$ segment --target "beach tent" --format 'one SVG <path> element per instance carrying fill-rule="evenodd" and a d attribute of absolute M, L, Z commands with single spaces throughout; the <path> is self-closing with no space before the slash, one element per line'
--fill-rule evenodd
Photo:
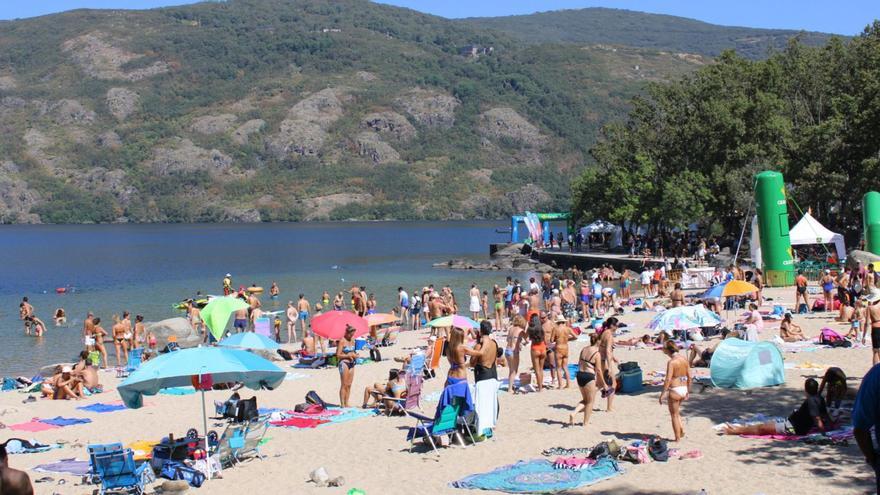
<path fill-rule="evenodd" d="M 590 224 L 580 229 L 581 233 L 585 236 L 592 233 L 613 233 L 618 227 L 611 223 L 603 220 L 596 220 Z"/>
<path fill-rule="evenodd" d="M 785 383 L 783 356 L 777 347 L 771 342 L 749 342 L 734 338 L 724 340 L 718 344 L 712 356 L 710 364 L 710 372 L 712 383 L 717 387 L 746 389 L 778 385 Z"/>
<path fill-rule="evenodd" d="M 819 222 L 807 211 L 801 219 L 790 231 L 790 237 L 791 245 L 824 244 L 835 244 L 838 261 L 846 259 L 846 251 L 843 235 L 830 231 Z"/>

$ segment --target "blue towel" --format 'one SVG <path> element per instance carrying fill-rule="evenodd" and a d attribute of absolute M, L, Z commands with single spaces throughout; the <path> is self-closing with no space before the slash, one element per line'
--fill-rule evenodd
<path fill-rule="evenodd" d="M 342 413 L 334 416 L 326 417 L 331 422 L 323 424 L 336 424 L 350 421 L 366 417 L 376 415 L 376 409 L 342 408 Z"/>
<path fill-rule="evenodd" d="M 123 405 L 114 405 L 102 403 L 97 403 L 91 405 L 77 407 L 77 409 L 91 412 L 100 413 L 107 413 L 122 410 L 127 408 Z"/>
<path fill-rule="evenodd" d="M 451 487 L 466 489 L 478 489 L 500 491 L 510 493 L 553 493 L 571 490 L 581 487 L 591 485 L 618 475 L 623 472 L 616 462 L 609 458 L 603 458 L 593 465 L 582 470 L 556 469 L 550 461 L 544 460 L 521 461 L 515 464 L 501 467 L 490 472 L 473 475 L 451 483 Z"/>
<path fill-rule="evenodd" d="M 61 427 L 79 424 L 85 424 L 93 422 L 91 419 L 83 418 L 66 418 L 59 416 L 54 418 L 44 419 L 37 420 L 42 423 L 53 425 Z"/>

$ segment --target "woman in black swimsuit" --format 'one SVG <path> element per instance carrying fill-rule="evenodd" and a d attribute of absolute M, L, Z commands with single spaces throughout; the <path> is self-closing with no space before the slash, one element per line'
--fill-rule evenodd
<path fill-rule="evenodd" d="M 578 370 L 576 374 L 576 380 L 582 395 L 582 400 L 578 404 L 576 408 L 569 416 L 569 423 L 572 427 L 575 423 L 575 416 L 583 411 L 584 418 L 583 425 L 587 428 L 592 411 L 595 398 L 598 388 L 605 389 L 606 385 L 603 363 L 600 351 L 596 345 L 599 340 L 598 334 L 590 334 L 590 346 L 584 347 L 581 351 L 578 362 Z"/>

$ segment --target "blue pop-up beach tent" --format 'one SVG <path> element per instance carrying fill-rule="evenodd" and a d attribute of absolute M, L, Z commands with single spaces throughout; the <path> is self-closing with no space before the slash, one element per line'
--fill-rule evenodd
<path fill-rule="evenodd" d="M 785 383 L 783 356 L 779 349 L 771 342 L 749 342 L 734 338 L 724 340 L 717 346 L 711 358 L 710 369 L 712 383 L 717 387 L 745 389 L 777 385 Z"/>

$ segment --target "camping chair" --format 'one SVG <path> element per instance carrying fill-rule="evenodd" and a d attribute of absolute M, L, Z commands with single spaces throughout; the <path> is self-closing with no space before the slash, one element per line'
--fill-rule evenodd
<path fill-rule="evenodd" d="M 439 455 L 439 451 L 433 439 L 434 436 L 438 436 L 446 434 L 455 434 L 458 430 L 459 426 L 463 426 L 470 437 L 473 444 L 475 441 L 468 424 L 461 417 L 464 399 L 460 398 L 455 398 L 452 403 L 445 406 L 440 412 L 436 419 L 409 410 L 405 410 L 406 415 L 416 419 L 416 426 L 410 432 L 410 442 L 411 440 L 410 453 L 414 446 L 415 438 L 420 434 L 426 436 L 433 450 Z M 465 445 L 462 439 L 461 444 Z"/>
<path fill-rule="evenodd" d="M 117 368 L 117 378 L 124 378 L 129 376 L 131 372 L 137 370 L 142 363 L 144 348 L 137 348 L 129 351 L 127 365 L 123 368 Z"/>
<path fill-rule="evenodd" d="M 442 357 L 443 346 L 445 342 L 445 339 L 439 338 L 434 342 L 431 357 L 430 366 L 428 367 L 431 378 L 432 377 L 436 376 L 437 371 L 439 371 L 440 362 Z"/>
<path fill-rule="evenodd" d="M 422 375 L 423 366 L 418 368 L 418 371 L 414 372 L 407 371 L 406 378 L 406 396 L 401 398 L 386 396 L 379 397 L 378 401 L 393 401 L 394 403 L 392 410 L 387 412 L 397 411 L 405 413 L 409 410 L 421 410 L 420 403 L 420 397 L 422 385 L 424 379 Z"/>
<path fill-rule="evenodd" d="M 122 451 L 123 447 L 121 443 L 112 443 L 110 444 L 92 444 L 87 446 L 87 450 L 89 459 L 89 472 L 87 475 L 87 481 L 92 484 L 96 484 L 100 482 L 100 479 L 97 472 L 97 464 L 95 461 L 95 455 L 118 451 Z"/>
<path fill-rule="evenodd" d="M 253 453 L 254 456 L 262 460 L 264 457 L 259 451 L 260 442 L 262 441 L 269 427 L 269 415 L 264 415 L 248 422 L 242 438 L 242 447 L 232 452 L 236 462 L 241 462 L 244 455 Z"/>
<path fill-rule="evenodd" d="M 216 455 L 222 467 L 225 468 L 233 465 L 238 460 L 236 456 L 239 450 L 243 449 L 245 445 L 245 436 L 247 425 L 240 423 L 229 423 L 226 428 L 211 451 L 211 455 Z"/>
<path fill-rule="evenodd" d="M 395 344 L 397 340 L 397 336 L 401 330 L 401 326 L 393 326 L 387 328 L 384 333 L 381 339 L 377 344 L 377 346 L 382 347 L 386 347 L 391 346 Z"/>
<path fill-rule="evenodd" d="M 101 495 L 111 492 L 134 493 L 139 495 L 144 493 L 145 479 L 145 472 L 149 465 L 145 463 L 136 468 L 133 456 L 133 452 L 129 449 L 106 452 L 96 453 L 94 457 L 96 471 L 101 480 L 101 487 L 99 491 Z"/>

